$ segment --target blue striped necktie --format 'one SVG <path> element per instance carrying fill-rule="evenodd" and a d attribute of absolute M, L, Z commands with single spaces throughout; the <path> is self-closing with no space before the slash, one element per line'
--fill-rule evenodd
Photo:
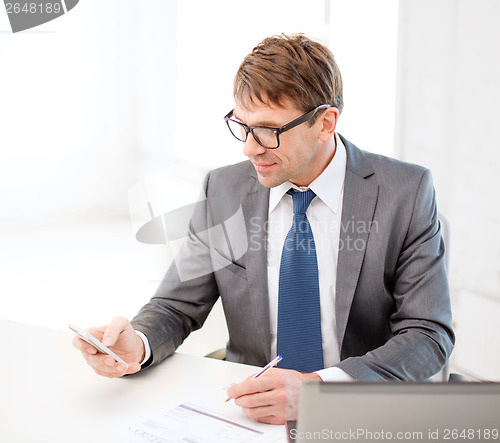
<path fill-rule="evenodd" d="M 316 195 L 311 189 L 301 193 L 290 189 L 287 193 L 293 197 L 293 224 L 285 239 L 281 259 L 279 279 L 277 350 L 283 359 L 278 366 L 303 372 L 312 372 L 324 368 L 322 345 L 320 303 L 318 269 L 316 251 L 314 239 L 310 224 L 305 213 L 310 203 Z"/>

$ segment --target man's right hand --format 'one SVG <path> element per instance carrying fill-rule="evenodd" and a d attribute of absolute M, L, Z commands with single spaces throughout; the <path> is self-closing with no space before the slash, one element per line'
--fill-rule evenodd
<path fill-rule="evenodd" d="M 78 337 L 74 337 L 73 344 L 77 349 L 81 351 L 86 361 L 94 370 L 99 375 L 111 378 L 135 373 L 141 370 L 141 363 L 145 355 L 144 343 L 127 319 L 123 317 L 116 317 L 109 325 L 87 329 L 88 331 L 130 365 L 127 371 L 125 364 L 116 362 L 112 356 L 98 352 L 94 347 Z"/>

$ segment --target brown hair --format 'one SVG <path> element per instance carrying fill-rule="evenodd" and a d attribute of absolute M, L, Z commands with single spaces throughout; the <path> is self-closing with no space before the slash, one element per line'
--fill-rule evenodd
<path fill-rule="evenodd" d="M 302 34 L 296 34 L 288 35 L 282 34 L 266 38 L 249 53 L 241 64 L 235 77 L 233 93 L 236 100 L 244 106 L 257 100 L 261 102 L 270 102 L 279 106 L 283 104 L 283 100 L 290 99 L 301 111 L 306 112 L 322 104 L 329 104 L 337 108 L 341 112 L 343 107 L 342 84 L 341 74 L 330 50 L 322 44 Z"/>

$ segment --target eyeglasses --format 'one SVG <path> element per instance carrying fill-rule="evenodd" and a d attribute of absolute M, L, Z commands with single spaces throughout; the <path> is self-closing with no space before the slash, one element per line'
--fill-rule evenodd
<path fill-rule="evenodd" d="M 240 141 L 246 142 L 249 133 L 251 133 L 258 144 L 268 149 L 277 149 L 280 145 L 279 135 L 311 119 L 319 111 L 326 109 L 331 106 L 327 104 L 323 104 L 318 106 L 310 111 L 279 128 L 274 128 L 262 126 L 248 126 L 241 122 L 233 119 L 232 118 L 234 110 L 231 111 L 223 118 L 233 136 Z"/>

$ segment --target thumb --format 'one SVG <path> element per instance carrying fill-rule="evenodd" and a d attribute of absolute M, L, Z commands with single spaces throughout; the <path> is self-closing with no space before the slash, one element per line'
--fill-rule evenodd
<path fill-rule="evenodd" d="M 127 320 L 121 317 L 117 317 L 108 325 L 104 333 L 103 338 L 103 344 L 106 346 L 113 346 L 117 341 L 120 335 L 124 330 Z"/>

